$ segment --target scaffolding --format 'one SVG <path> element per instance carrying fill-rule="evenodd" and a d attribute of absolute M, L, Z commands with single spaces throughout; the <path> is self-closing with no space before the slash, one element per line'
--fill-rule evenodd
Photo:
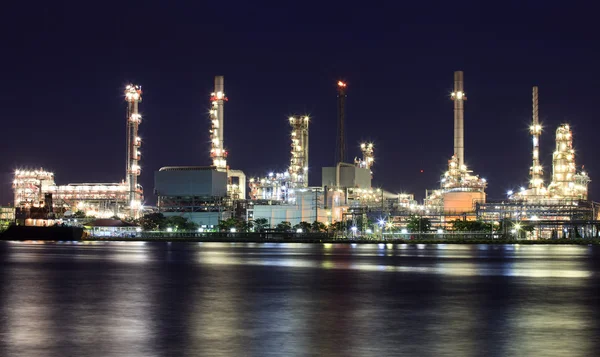
<path fill-rule="evenodd" d="M 580 237 L 597 236 L 597 228 L 600 223 L 598 214 L 600 205 L 592 201 L 568 198 L 559 199 L 547 199 L 542 201 L 520 200 L 511 199 L 507 200 L 499 200 L 483 203 L 476 203 L 476 209 L 477 219 L 497 226 L 501 222 L 510 222 L 512 227 L 518 227 L 522 225 L 531 226 L 531 238 L 538 239 Z"/>
<path fill-rule="evenodd" d="M 290 188 L 303 188 L 308 187 L 308 143 L 309 135 L 308 137 L 309 116 L 293 116 L 289 118 L 290 127 L 292 127 L 291 136 L 291 155 L 289 171 L 290 181 Z"/>
<path fill-rule="evenodd" d="M 224 76 L 215 76 L 214 91 L 210 96 L 211 107 L 210 112 L 211 127 L 210 131 L 211 145 L 210 155 L 217 170 L 224 171 L 227 169 L 227 152 L 224 148 L 224 102 L 228 100 L 224 92 Z"/>
<path fill-rule="evenodd" d="M 54 174 L 43 169 L 29 170 L 23 169 L 25 170 L 16 170 L 14 173 L 13 185 L 14 201 L 14 206 L 27 209 L 33 207 L 44 207 L 44 190 L 49 187 L 55 185 L 54 180 Z"/>
<path fill-rule="evenodd" d="M 363 158 L 355 158 L 355 163 L 357 167 L 369 169 L 369 171 L 374 163 L 374 147 L 373 143 L 360 143 L 360 147 Z M 372 170 L 371 173 L 372 175 Z"/>

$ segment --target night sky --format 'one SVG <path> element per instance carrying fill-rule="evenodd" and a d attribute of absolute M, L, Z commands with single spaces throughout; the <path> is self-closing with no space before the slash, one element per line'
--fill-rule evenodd
<path fill-rule="evenodd" d="M 242 170 L 249 176 L 285 170 L 289 163 L 289 114 L 310 114 L 310 185 L 320 185 L 321 167 L 334 165 L 336 129 L 336 80 L 347 80 L 347 142 L 349 159 L 360 155 L 358 145 L 363 139 L 375 142 L 374 185 L 393 192 L 411 192 L 422 199 L 426 189 L 439 188 L 439 180 L 453 151 L 453 104 L 449 97 L 453 84 L 453 70 L 465 71 L 465 157 L 468 166 L 489 182 L 488 198 L 504 198 L 506 191 L 526 184 L 531 163 L 531 139 L 527 131 L 531 118 L 531 86 L 540 86 L 540 118 L 545 128 L 541 142 L 541 153 L 548 183 L 556 125 L 565 122 L 572 124 L 578 166 L 584 165 L 592 178 L 590 198 L 600 200 L 600 164 L 596 158 L 600 89 L 600 54 L 595 10 L 571 7 L 569 2 L 539 1 L 503 1 L 497 9 L 484 2 L 431 2 L 409 7 L 398 5 L 399 1 L 378 2 L 280 2 L 274 7 L 247 1 L 210 2 L 184 5 L 171 1 L 120 2 L 118 7 L 77 3 L 51 2 L 4 6 L 0 20 L 2 43 L 0 90 L 0 115 L 3 135 L 0 140 L 1 204 L 11 203 L 10 173 L 18 167 L 42 167 L 55 172 L 56 183 L 87 182 L 118 182 L 125 177 L 125 115 L 124 86 L 130 82 L 142 85 L 142 177 L 147 203 L 153 204 L 153 172 L 166 165 L 209 165 L 209 98 L 215 75 L 225 75 L 225 94 L 230 98 L 225 108 L 225 145 L 229 151 L 229 167 Z"/>

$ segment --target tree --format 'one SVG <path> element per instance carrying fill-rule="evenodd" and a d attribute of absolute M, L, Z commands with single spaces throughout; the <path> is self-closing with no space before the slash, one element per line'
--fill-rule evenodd
<path fill-rule="evenodd" d="M 311 224 L 305 221 L 303 221 L 293 226 L 293 229 L 296 230 L 301 229 L 303 233 L 306 233 L 311 231 Z"/>
<path fill-rule="evenodd" d="M 318 221 L 314 221 L 312 225 L 312 231 L 316 233 L 323 232 L 327 231 L 327 226 L 323 223 Z"/>
<path fill-rule="evenodd" d="M 279 231 L 286 232 L 292 229 L 291 224 L 289 221 L 282 221 L 281 223 L 277 224 L 276 229 Z"/>
<path fill-rule="evenodd" d="M 254 223 L 254 227 L 255 227 L 257 231 L 261 231 L 269 227 L 268 220 L 265 218 L 258 218 L 253 221 Z"/>
<path fill-rule="evenodd" d="M 481 221 L 468 221 L 457 219 L 452 222 L 452 230 L 456 231 L 473 232 L 482 232 L 480 231 L 489 232 L 492 230 L 492 225 Z"/>
<path fill-rule="evenodd" d="M 338 221 L 330 225 L 331 229 L 336 232 L 346 231 L 346 226 L 345 222 L 341 221 Z"/>
<path fill-rule="evenodd" d="M 146 231 L 153 231 L 162 230 L 166 227 L 167 223 L 167 218 L 161 213 L 152 213 L 142 216 L 139 220 L 139 225 Z"/>
<path fill-rule="evenodd" d="M 192 231 L 197 229 L 198 225 L 184 217 L 180 216 L 172 216 L 167 218 L 166 223 L 167 228 L 171 228 L 175 231 Z"/>
<path fill-rule="evenodd" d="M 429 232 L 431 229 L 431 221 L 429 218 L 425 218 L 420 216 L 411 216 L 407 225 L 407 229 L 411 231 L 412 232 Z"/>
<path fill-rule="evenodd" d="M 74 218 L 85 218 L 86 216 L 85 212 L 80 210 L 76 211 L 71 217 Z"/>
<path fill-rule="evenodd" d="M 237 220 L 234 218 L 227 218 L 229 219 L 219 221 L 218 227 L 219 229 L 219 231 L 230 231 L 232 227 L 233 228 L 236 228 Z"/>
<path fill-rule="evenodd" d="M 251 231 L 252 228 L 254 223 L 246 221 L 242 219 L 236 219 L 235 228 L 236 228 L 238 232 L 247 232 Z"/>

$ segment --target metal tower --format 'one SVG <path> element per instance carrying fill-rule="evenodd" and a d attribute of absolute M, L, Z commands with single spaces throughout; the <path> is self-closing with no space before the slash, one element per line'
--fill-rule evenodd
<path fill-rule="evenodd" d="M 464 88 L 463 71 L 456 71 L 454 74 L 454 90 L 451 95 L 451 98 L 454 102 L 454 154 L 457 156 L 459 168 L 465 165 L 464 156 L 464 101 L 467 99 L 464 92 Z"/>
<path fill-rule="evenodd" d="M 539 139 L 542 129 L 541 125 L 539 123 L 538 91 L 538 87 L 534 85 L 532 93 L 532 124 L 530 128 L 530 132 L 532 136 L 533 148 L 532 157 L 533 155 L 532 165 L 530 172 L 530 180 L 529 187 L 533 192 L 533 194 L 537 196 L 541 194 L 544 189 L 543 186 L 543 170 L 539 158 Z"/>
<path fill-rule="evenodd" d="M 223 142 L 224 140 L 224 102 L 228 100 L 225 95 L 224 90 L 224 76 L 215 76 L 214 87 L 214 91 L 210 96 L 211 106 L 210 115 L 212 126 L 210 131 L 211 135 L 211 148 L 210 155 L 217 170 L 222 171 L 227 171 L 227 152 L 224 148 Z"/>
<path fill-rule="evenodd" d="M 295 188 L 308 187 L 308 137 L 309 116 L 293 116 L 288 119 L 292 128 L 291 137 L 291 159 L 289 171 L 291 182 L 291 187 Z"/>
<path fill-rule="evenodd" d="M 141 139 L 138 135 L 139 124 L 143 121 L 138 110 L 138 105 L 142 99 L 141 95 L 142 93 L 141 86 L 131 84 L 126 86 L 125 93 L 125 97 L 128 104 L 127 110 L 127 184 L 129 193 L 128 198 L 130 210 L 130 216 L 133 218 L 138 218 L 141 205 L 142 195 L 142 191 L 141 187 L 138 183 L 138 177 L 141 172 L 141 167 L 138 165 L 141 158 L 140 145 L 141 147 Z"/>

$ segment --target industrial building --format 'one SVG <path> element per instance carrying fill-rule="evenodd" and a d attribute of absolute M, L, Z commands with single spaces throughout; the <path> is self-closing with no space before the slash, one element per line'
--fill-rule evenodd
<path fill-rule="evenodd" d="M 282 173 L 270 173 L 265 177 L 258 177 L 249 179 L 250 194 L 249 219 L 267 218 L 272 226 L 284 220 L 296 224 L 302 221 L 311 222 L 317 221 L 328 224 L 348 219 L 348 212 L 354 211 L 350 208 L 376 202 L 379 206 L 382 199 L 380 192 L 374 192 L 371 186 L 372 176 L 371 168 L 374 162 L 374 144 L 364 142 L 360 147 L 363 157 L 359 159 L 355 158 L 354 163 L 345 163 L 346 149 L 344 132 L 345 128 L 345 104 L 347 84 L 341 81 L 337 81 L 337 92 L 338 121 L 336 166 L 322 168 L 320 187 L 308 187 L 309 161 L 308 162 L 309 124 L 310 120 L 308 116 L 293 116 L 288 119 L 291 127 L 291 154 L 289 170 Z"/>
<path fill-rule="evenodd" d="M 248 210 L 248 220 L 254 220 L 260 218 L 267 219 L 269 226 L 274 226 L 284 221 L 289 222 L 292 226 L 303 222 L 307 222 L 311 223 L 317 221 L 327 225 L 341 220 L 346 208 L 343 204 L 343 196 L 340 192 L 332 191 L 325 191 L 318 187 L 299 188 L 295 193 L 295 199 L 293 203 L 278 200 L 264 201 L 260 200 L 256 201 L 251 201 Z"/>
<path fill-rule="evenodd" d="M 158 211 L 166 216 L 181 216 L 201 226 L 217 226 L 220 220 L 227 218 L 227 176 L 226 172 L 216 170 L 214 167 L 163 167 L 154 174 L 154 192 L 157 197 L 157 203 Z"/>
<path fill-rule="evenodd" d="M 4 230 L 5 229 L 11 224 L 15 221 L 15 208 L 13 207 L 0 207 L 0 231 Z"/>
<path fill-rule="evenodd" d="M 20 169 L 15 171 L 13 184 L 14 204 L 20 215 L 29 216 L 32 209 L 45 208 L 48 218 L 59 217 L 72 214 L 77 211 L 83 211 L 86 215 L 101 218 L 106 218 L 114 216 L 138 218 L 142 211 L 143 190 L 137 179 L 141 172 L 140 162 L 141 156 L 140 148 L 142 139 L 138 136 L 138 131 L 142 118 L 137 107 L 141 99 L 142 90 L 140 86 L 129 84 L 126 88 L 124 93 L 127 104 L 127 141 L 126 164 L 126 179 L 119 183 L 73 183 L 65 185 L 57 185 L 54 180 L 54 173 L 41 169 Z"/>
<path fill-rule="evenodd" d="M 530 178 L 528 188 L 522 187 L 515 192 L 509 191 L 507 200 L 499 200 L 477 205 L 477 219 L 496 224 L 501 221 L 506 220 L 513 222 L 516 227 L 526 224 L 533 228 L 531 234 L 532 238 L 551 238 L 596 236 L 597 232 L 597 221 L 599 217 L 598 203 L 588 200 L 588 186 L 591 180 L 584 170 L 577 171 L 576 156 L 573 144 L 573 134 L 569 124 L 561 124 L 555 131 L 555 149 L 553 153 L 551 180 L 547 187 L 544 183 L 544 171 L 539 159 L 540 155 L 540 137 L 543 129 L 539 121 L 539 87 L 533 87 L 532 96 L 532 122 L 530 129 L 533 144 L 532 155 L 532 165 L 529 170 Z"/>
<path fill-rule="evenodd" d="M 454 90 L 451 94 L 451 98 L 454 103 L 454 152 L 451 158 L 448 162 L 448 169 L 444 174 L 440 180 L 440 188 L 435 190 L 427 191 L 424 205 L 424 209 L 430 212 L 452 216 L 474 211 L 476 203 L 480 203 L 485 202 L 486 198 L 485 190 L 487 186 L 486 180 L 475 175 L 468 169 L 465 162 L 464 147 L 464 103 L 467 99 L 464 89 L 464 75 L 462 71 L 456 71 L 454 74 Z"/>
<path fill-rule="evenodd" d="M 224 90 L 224 76 L 215 76 L 214 83 L 214 90 L 210 95 L 210 106 L 209 114 L 211 125 L 209 132 L 211 144 L 210 155 L 212 166 L 205 167 L 199 166 L 171 166 L 162 168 L 154 173 L 154 192 L 157 197 L 157 211 L 167 216 L 181 216 L 201 226 L 212 228 L 216 227 L 220 221 L 233 216 L 235 202 L 246 199 L 246 176 L 242 171 L 230 169 L 227 163 L 228 152 L 224 145 L 224 105 L 228 100 Z"/>
<path fill-rule="evenodd" d="M 505 200 L 489 200 L 486 195 L 487 181 L 468 169 L 465 159 L 464 130 L 464 104 L 467 98 L 464 89 L 464 73 L 457 70 L 454 74 L 454 89 L 450 96 L 454 111 L 454 146 L 447 170 L 440 179 L 440 188 L 427 191 L 423 204 L 418 204 L 412 194 L 390 192 L 373 186 L 373 167 L 375 163 L 375 147 L 373 143 L 360 143 L 361 156 L 348 163 L 345 133 L 345 110 L 347 83 L 339 80 L 336 85 L 338 114 L 334 165 L 321 168 L 321 186 L 309 187 L 309 154 L 309 127 L 312 119 L 306 115 L 293 115 L 287 118 L 290 128 L 290 164 L 284 172 L 246 179 L 244 172 L 231 169 L 227 162 L 229 152 L 225 147 L 224 107 L 228 99 L 225 92 L 223 75 L 214 77 L 214 89 L 210 96 L 210 166 L 165 166 L 154 173 L 154 192 L 157 198 L 156 211 L 168 216 L 182 216 L 201 226 L 213 228 L 229 217 L 242 217 L 248 220 L 266 218 L 272 227 L 283 221 L 293 224 L 318 221 L 327 224 L 346 221 L 348 227 L 365 228 L 367 217 L 384 221 L 388 225 L 404 227 L 412 215 L 430 218 L 435 229 L 447 229 L 454 220 L 479 220 L 495 224 L 508 220 L 517 225 L 521 223 L 535 226 L 533 237 L 546 238 L 576 235 L 581 236 L 597 233 L 598 204 L 588 200 L 588 186 L 591 180 L 582 167 L 578 170 L 573 142 L 573 131 L 567 123 L 556 128 L 551 178 L 547 186 L 544 181 L 544 170 L 540 161 L 540 138 L 543 128 L 539 121 L 539 88 L 533 87 L 531 136 L 533 145 L 529 184 L 519 190 L 509 192 Z M 76 183 L 56 185 L 54 173 L 43 169 L 16 169 L 13 183 L 16 218 L 38 223 L 82 211 L 88 216 L 107 218 L 115 216 L 137 218 L 143 213 L 143 190 L 138 181 L 141 170 L 141 139 L 138 132 L 142 119 L 138 108 L 143 96 L 140 85 L 129 85 L 125 88 L 127 140 L 125 180 L 117 183 Z"/>
<path fill-rule="evenodd" d="M 544 171 L 540 161 L 540 136 L 542 132 L 542 126 L 539 121 L 539 87 L 533 87 L 532 98 L 532 122 L 530 129 L 533 144 L 532 155 L 532 164 L 529 171 L 530 178 L 528 188 L 522 187 L 515 192 L 509 191 L 505 200 L 488 200 L 485 193 L 487 185 L 486 180 L 470 173 L 464 162 L 464 103 L 465 98 L 462 72 L 455 72 L 454 92 L 450 95 L 454 101 L 454 154 L 448 163 L 448 169 L 440 180 L 441 188 L 427 192 L 423 205 L 405 204 L 391 209 L 387 220 L 390 226 L 405 227 L 411 216 L 416 215 L 430 219 L 433 227 L 437 229 L 448 229 L 453 220 L 477 220 L 489 223 L 498 228 L 502 222 L 507 222 L 515 228 L 510 229 L 514 235 L 525 225 L 530 226 L 529 238 L 553 238 L 594 236 L 598 234 L 599 204 L 588 200 L 587 194 L 590 178 L 584 170 L 577 171 L 575 151 L 573 147 L 573 134 L 568 124 L 562 124 L 556 129 L 555 148 L 553 155 L 551 180 L 547 187 L 544 183 Z"/>

